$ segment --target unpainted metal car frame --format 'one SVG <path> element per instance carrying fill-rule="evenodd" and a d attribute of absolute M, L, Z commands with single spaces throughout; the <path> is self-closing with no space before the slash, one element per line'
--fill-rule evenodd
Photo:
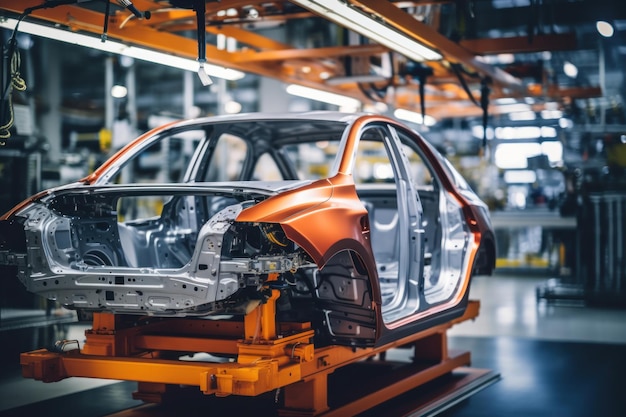
<path fill-rule="evenodd" d="M 216 319 L 246 314 L 265 300 L 271 289 L 280 289 L 276 319 L 313 321 L 317 344 L 380 345 L 461 315 L 466 307 L 472 274 L 491 274 L 495 264 L 495 243 L 487 208 L 453 167 L 423 137 L 393 119 L 378 115 L 315 112 L 302 114 L 253 114 L 214 117 L 171 123 L 148 132 L 121 149 L 90 175 L 77 182 L 38 193 L 0 217 L 0 263 L 5 280 L 16 275 L 28 290 L 53 300 L 70 309 L 156 316 L 196 316 Z"/>

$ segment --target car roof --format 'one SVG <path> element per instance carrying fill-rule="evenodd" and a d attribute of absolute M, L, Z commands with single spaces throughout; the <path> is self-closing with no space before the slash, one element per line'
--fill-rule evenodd
<path fill-rule="evenodd" d="M 282 113 L 264 112 L 259 112 L 243 113 L 231 115 L 224 115 L 210 116 L 187 120 L 183 120 L 173 126 L 181 126 L 187 124 L 192 124 L 213 123 L 239 121 L 243 122 L 250 121 L 281 120 L 287 121 L 308 120 L 350 123 L 369 113 L 347 113 L 336 111 L 312 111 L 308 112 L 286 112 Z"/>

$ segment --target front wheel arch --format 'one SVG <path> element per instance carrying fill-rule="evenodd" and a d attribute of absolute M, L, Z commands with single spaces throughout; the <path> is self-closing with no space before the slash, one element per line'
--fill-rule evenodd
<path fill-rule="evenodd" d="M 315 324 L 318 340 L 323 344 L 335 344 L 357 346 L 374 346 L 379 333 L 380 320 L 379 307 L 379 288 L 366 265 L 365 261 L 357 251 L 349 249 L 344 248 L 329 255 L 326 263 L 314 275 L 312 286 L 314 290 L 314 298 Z"/>

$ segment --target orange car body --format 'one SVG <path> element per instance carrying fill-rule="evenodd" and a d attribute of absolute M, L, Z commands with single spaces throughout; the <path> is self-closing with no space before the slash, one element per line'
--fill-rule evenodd
<path fill-rule="evenodd" d="M 78 182 L 39 193 L 5 214 L 0 220 L 0 265 L 19 277 L 27 289 L 74 309 L 154 316 L 216 316 L 245 314 L 247 304 L 264 299 L 267 288 L 280 289 L 278 319 L 313 321 L 319 343 L 369 346 L 388 342 L 463 314 L 473 273 L 491 273 L 495 260 L 495 244 L 486 207 L 441 155 L 418 134 L 389 117 L 317 112 L 298 115 L 240 115 L 171 123 L 143 135 L 119 151 L 94 172 Z M 168 158 L 166 174 L 161 173 L 162 159 L 155 165 L 147 162 L 159 155 Z M 132 168 L 131 181 L 126 182 L 128 169 Z M 280 279 L 268 281 L 269 274 Z"/>

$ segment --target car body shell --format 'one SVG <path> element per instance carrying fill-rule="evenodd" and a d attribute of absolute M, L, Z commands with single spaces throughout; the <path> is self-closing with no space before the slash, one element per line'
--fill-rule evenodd
<path fill-rule="evenodd" d="M 0 264 L 19 277 L 28 290 L 82 311 L 108 311 L 120 314 L 215 317 L 244 314 L 264 299 L 269 289 L 281 289 L 281 299 L 288 307 L 278 313 L 278 319 L 313 321 L 319 343 L 370 346 L 385 343 L 461 315 L 466 306 L 472 274 L 492 272 L 495 262 L 495 242 L 486 207 L 453 168 L 426 140 L 395 120 L 379 115 L 314 112 L 288 115 L 250 114 L 173 122 L 147 132 L 117 152 L 91 174 L 77 182 L 41 192 L 18 205 L 0 218 Z M 193 152 L 181 181 L 117 184 L 122 168 L 141 160 L 138 155 L 159 138 L 182 136 L 199 130 L 217 138 L 202 140 Z M 198 181 L 219 155 L 217 142 L 236 136 L 249 137 L 262 133 L 266 136 L 248 140 L 238 179 L 226 181 Z M 287 157 L 289 145 L 307 143 L 306 151 L 327 143 L 329 138 L 337 138 L 337 149 L 328 173 L 314 178 L 299 178 Z M 157 217 L 126 221 L 120 215 L 122 198 L 164 197 L 163 210 Z M 282 176 L 279 180 L 254 179 L 252 172 L 260 167 L 260 154 L 270 154 Z M 357 182 L 355 172 L 364 166 L 390 172 L 381 183 Z M 410 172 L 416 165 L 406 154 L 419 155 L 419 167 L 426 167 L 432 182 L 418 190 Z M 230 204 L 211 212 L 210 207 L 226 199 Z M 384 213 L 375 219 L 374 212 Z"/>

